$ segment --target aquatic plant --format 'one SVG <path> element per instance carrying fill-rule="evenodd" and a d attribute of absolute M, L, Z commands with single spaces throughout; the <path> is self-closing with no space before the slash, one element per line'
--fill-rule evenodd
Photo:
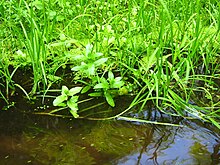
<path fill-rule="evenodd" d="M 4 30 L 0 33 L 4 60 L 2 64 L 6 66 L 13 65 L 16 69 L 17 64 L 22 63 L 24 67 L 32 66 L 34 82 L 32 88 L 32 95 L 42 88 L 45 94 L 54 82 L 51 77 L 59 77 L 60 80 L 67 75 L 59 71 L 63 68 L 72 68 L 68 76 L 72 77 L 72 85 L 76 84 L 82 87 L 81 93 L 87 93 L 91 96 L 104 96 L 109 105 L 114 106 L 117 93 L 125 89 L 125 93 L 134 95 L 134 99 L 128 108 L 113 118 L 123 115 L 137 105 L 141 104 L 139 112 L 144 111 L 148 102 L 152 102 L 159 111 L 174 116 L 180 116 L 186 118 L 197 118 L 215 124 L 219 129 L 219 85 L 220 63 L 219 59 L 220 19 L 220 5 L 218 0 L 207 1 L 199 0 L 194 1 L 186 0 L 180 1 L 166 0 L 135 1 L 131 0 L 125 1 L 97 1 L 93 0 L 87 1 L 18 1 L 13 0 L 9 3 L 4 0 L 0 5 L 1 17 L 0 27 Z M 23 62 L 17 58 L 18 51 L 27 56 L 22 57 Z M 203 96 L 198 100 L 197 95 Z M 18 37 L 20 42 L 15 42 Z M 4 82 L 7 77 L 3 76 Z M 129 85 L 129 90 L 125 88 Z"/>
<path fill-rule="evenodd" d="M 75 71 L 77 71 L 83 73 L 87 76 L 89 77 L 94 76 L 97 72 L 97 67 L 98 67 L 105 63 L 108 59 L 109 58 L 102 58 L 100 57 L 104 55 L 101 53 L 94 53 L 92 52 L 93 46 L 94 45 L 88 44 L 86 46 L 85 54 L 81 55 L 78 55 L 74 56 L 74 60 L 78 62 L 80 61 L 81 62 L 80 65 L 76 66 L 75 66 L 70 70 Z"/>
<path fill-rule="evenodd" d="M 78 104 L 77 104 L 79 96 L 75 96 L 75 94 L 79 93 L 81 91 L 82 87 L 76 87 L 69 89 L 65 86 L 62 86 L 61 95 L 56 97 L 57 98 L 53 101 L 53 105 L 56 106 L 66 107 L 66 106 L 70 108 L 69 111 L 73 116 L 73 117 L 77 118 L 79 115 L 77 113 L 78 108 Z"/>
<path fill-rule="evenodd" d="M 122 77 L 114 77 L 114 73 L 113 75 L 112 71 L 108 71 L 108 78 L 101 77 L 99 81 L 101 81 L 92 88 L 94 88 L 96 92 L 90 93 L 89 96 L 100 96 L 104 95 L 104 96 L 106 99 L 107 103 L 113 107 L 115 106 L 114 100 L 113 97 L 118 94 L 119 90 L 124 84 L 123 80 L 122 82 Z"/>

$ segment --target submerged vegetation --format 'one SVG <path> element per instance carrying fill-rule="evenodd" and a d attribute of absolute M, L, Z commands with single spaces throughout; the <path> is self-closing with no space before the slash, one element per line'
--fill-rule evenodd
<path fill-rule="evenodd" d="M 121 117 L 133 107 L 140 104 L 139 112 L 143 111 L 149 101 L 161 112 L 174 116 L 178 116 L 190 119 L 200 119 L 212 123 L 219 128 L 220 110 L 220 33 L 220 2 L 216 0 L 198 0 L 194 1 L 186 0 L 179 1 L 171 0 L 122 0 L 116 1 L 76 0 L 72 1 L 66 0 L 19 0 L 1 1 L 0 6 L 0 39 L 1 43 L 0 50 L 0 99 L 5 102 L 8 106 L 12 104 L 10 98 L 18 87 L 29 99 L 33 99 L 39 92 L 43 93 L 43 99 L 49 91 L 53 91 L 57 85 L 63 86 L 61 94 L 53 102 L 54 106 L 61 106 L 68 107 L 75 118 L 80 116 L 78 109 L 78 97 L 79 93 L 94 97 L 104 97 L 108 104 L 113 107 L 115 106 L 115 98 L 120 95 L 133 95 L 133 100 L 128 108 L 109 119 Z M 31 88 L 27 88 L 15 81 L 14 77 L 18 69 L 27 73 L 31 71 L 31 81 L 26 82 Z M 71 80 L 63 84 L 63 80 L 67 75 L 71 76 Z M 68 73 L 63 74 L 62 70 L 68 70 Z"/>

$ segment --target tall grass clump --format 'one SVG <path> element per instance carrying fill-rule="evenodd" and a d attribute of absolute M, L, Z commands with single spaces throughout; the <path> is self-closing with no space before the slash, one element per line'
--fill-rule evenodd
<path fill-rule="evenodd" d="M 191 1 L 182 1 L 178 3 L 171 1 L 166 1 L 160 0 L 157 5 L 152 4 L 139 5 L 139 7 L 147 8 L 148 5 L 152 5 L 151 9 L 156 9 L 152 12 L 157 19 L 152 19 L 150 22 L 155 29 L 148 29 L 147 34 L 145 35 L 150 35 L 150 39 L 148 39 L 133 34 L 131 41 L 132 45 L 137 43 L 135 37 L 141 38 L 143 43 L 144 52 L 141 59 L 136 63 L 139 67 L 139 71 L 126 67 L 136 75 L 136 78 L 143 82 L 142 89 L 138 94 L 132 103 L 131 107 L 141 102 L 142 106 L 140 110 L 141 111 L 148 100 L 153 100 L 158 109 L 165 113 L 172 115 L 186 116 L 186 113 L 198 118 L 213 122 L 217 116 L 212 116 L 210 109 L 201 108 L 189 104 L 192 100 L 196 102 L 193 96 L 198 89 L 203 90 L 204 93 L 209 93 L 213 89 L 198 86 L 198 81 L 206 84 L 214 84 L 213 79 L 218 79 L 219 67 L 218 59 L 219 55 L 218 43 L 219 35 L 218 26 L 216 22 L 219 18 L 219 13 L 217 12 L 218 6 L 213 6 L 211 2 Z M 138 19 L 143 24 L 147 19 L 151 13 L 148 9 L 147 12 L 141 12 L 145 9 L 138 9 L 141 11 L 140 16 Z M 211 20 L 207 21 L 205 16 L 207 13 L 212 13 L 206 8 L 201 7 L 205 5 L 214 7 L 215 18 L 211 15 Z M 125 58 L 122 64 L 125 66 L 129 65 Z M 137 46 L 133 46 L 132 51 L 136 51 Z M 209 95 L 211 100 L 214 95 Z M 218 110 L 218 102 L 215 105 Z M 215 107 L 209 107 L 214 111 Z M 145 27 L 140 27 L 143 34 L 142 28 L 145 29 Z M 211 67 L 214 63 L 215 69 Z M 216 121 L 214 124 L 219 127 Z M 212 72 L 218 70 L 218 72 Z"/>

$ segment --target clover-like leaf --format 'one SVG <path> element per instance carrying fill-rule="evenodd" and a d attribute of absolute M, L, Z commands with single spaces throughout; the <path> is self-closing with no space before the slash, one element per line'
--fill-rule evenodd
<path fill-rule="evenodd" d="M 75 88 L 71 88 L 69 91 L 69 96 L 72 96 L 80 92 L 82 88 L 83 87 L 73 87 Z"/>
<path fill-rule="evenodd" d="M 68 96 L 66 95 L 61 95 L 57 97 L 56 98 L 53 102 L 53 105 L 56 106 L 64 106 L 67 104 L 64 103 L 62 103 L 68 99 Z"/>

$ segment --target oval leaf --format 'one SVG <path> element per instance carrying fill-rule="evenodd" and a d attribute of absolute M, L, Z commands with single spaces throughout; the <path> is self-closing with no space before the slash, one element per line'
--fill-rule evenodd
<path fill-rule="evenodd" d="M 95 75 L 95 65 L 94 64 L 90 64 L 89 62 L 87 71 L 84 72 L 88 72 L 89 75 Z"/>
<path fill-rule="evenodd" d="M 80 92 L 82 88 L 83 87 L 73 87 L 75 88 L 71 88 L 69 91 L 69 96 L 72 96 Z"/>
<path fill-rule="evenodd" d="M 115 105 L 114 101 L 111 95 L 107 92 L 105 92 L 105 96 L 106 100 L 110 106 L 114 107 Z"/>
<path fill-rule="evenodd" d="M 102 93 L 100 92 L 96 92 L 88 94 L 89 96 L 94 97 L 98 97 L 102 96 Z"/>
<path fill-rule="evenodd" d="M 64 95 L 68 95 L 69 91 L 69 90 L 66 86 L 62 86 L 62 89 L 61 94 Z"/>
<path fill-rule="evenodd" d="M 108 75 L 108 80 L 110 80 L 110 81 L 114 79 L 114 75 L 111 70 L 110 72 L 109 70 Z"/>
<path fill-rule="evenodd" d="M 69 100 L 67 102 L 67 106 L 72 110 L 76 110 L 74 111 L 78 110 L 78 106 L 77 103 L 71 100 Z"/>
<path fill-rule="evenodd" d="M 76 66 L 71 69 L 73 71 L 81 71 L 85 69 L 86 67 L 86 65 L 79 65 L 81 66 Z"/>
<path fill-rule="evenodd" d="M 102 89 L 106 88 L 105 84 L 103 83 L 99 83 L 98 85 L 97 83 L 94 87 L 94 89 L 99 89 L 104 88 Z"/>
<path fill-rule="evenodd" d="M 81 94 L 83 94 L 87 92 L 91 89 L 91 86 L 86 86 L 82 89 Z"/>
<path fill-rule="evenodd" d="M 53 105 L 56 106 L 63 106 L 63 103 L 62 105 L 60 104 L 64 102 L 63 101 L 67 100 L 69 98 L 65 95 L 61 95 L 57 97 L 56 98 L 53 102 Z"/>
<path fill-rule="evenodd" d="M 112 85 L 112 88 L 120 88 L 125 84 L 123 83 L 125 82 L 121 81 L 116 82 L 118 81 L 114 82 Z"/>
<path fill-rule="evenodd" d="M 102 58 L 98 60 L 93 63 L 97 66 L 99 66 L 105 63 L 108 59 L 109 58 Z"/>

